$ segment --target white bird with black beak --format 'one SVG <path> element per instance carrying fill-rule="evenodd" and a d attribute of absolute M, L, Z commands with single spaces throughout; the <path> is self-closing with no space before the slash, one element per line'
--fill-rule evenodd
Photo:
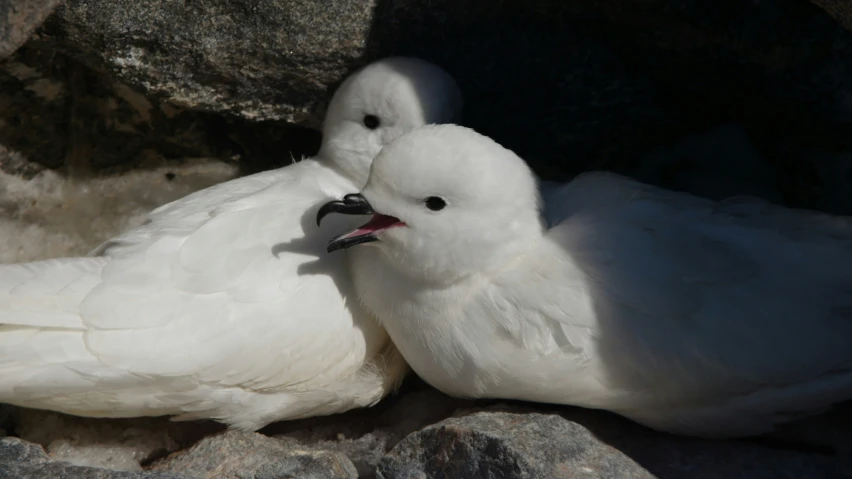
<path fill-rule="evenodd" d="M 583 174 L 551 197 L 548 209 L 561 212 L 563 220 L 547 231 L 543 225 L 536 182 L 527 165 L 512 152 L 474 131 L 452 125 L 417 128 L 381 150 L 363 192 L 323 206 L 317 220 L 331 212 L 374 215 L 366 225 L 331 240 L 328 251 L 364 244 L 349 250 L 357 296 L 376 314 L 409 364 L 427 382 L 453 396 L 518 399 L 610 410 L 658 430 L 701 436 L 739 436 L 767 432 L 777 423 L 817 412 L 835 402 L 852 398 L 852 220 L 774 206 L 760 200 L 736 199 L 718 203 L 681 193 L 670 192 L 610 174 Z"/>
<path fill-rule="evenodd" d="M 335 93 L 327 112 L 320 155 L 288 166 L 216 185 L 154 210 L 146 224 L 105 243 L 91 256 L 0 266 L 0 402 L 85 416 L 112 417 L 178 415 L 175 419 L 213 418 L 240 429 L 255 430 L 273 421 L 334 413 L 374 404 L 391 391 L 408 370 L 383 328 L 354 300 L 345 259 L 324 255 L 326 237 L 312 223 L 320 204 L 364 185 L 373 156 L 385 145 L 404 132 L 428 123 L 449 121 L 461 111 L 461 94 L 453 79 L 440 68 L 417 59 L 393 58 L 375 62 L 346 79 Z M 334 225 L 341 233 L 355 224 L 352 217 Z"/>

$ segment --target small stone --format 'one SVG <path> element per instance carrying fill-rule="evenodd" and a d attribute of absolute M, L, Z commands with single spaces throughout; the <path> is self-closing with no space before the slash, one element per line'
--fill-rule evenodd
<path fill-rule="evenodd" d="M 288 477 L 295 477 L 307 479 L 353 479 L 358 477 L 355 467 L 345 454 L 331 451 L 298 449 L 292 444 L 259 434 L 231 430 L 204 439 L 189 449 L 175 454 L 155 464 L 151 469 L 157 471 L 166 471 L 200 479 L 240 479 L 250 477 L 254 479 L 276 479 Z"/>
<path fill-rule="evenodd" d="M 0 464 L 9 464 L 15 462 L 29 464 L 35 464 L 47 462 L 48 458 L 44 450 L 41 446 L 12 437 L 0 438 Z"/>

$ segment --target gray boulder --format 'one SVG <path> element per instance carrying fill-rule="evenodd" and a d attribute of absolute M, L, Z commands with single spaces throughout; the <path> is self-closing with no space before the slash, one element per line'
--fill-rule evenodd
<path fill-rule="evenodd" d="M 645 479 L 655 477 L 622 453 L 597 439 L 590 431 L 557 415 L 494 413 L 483 412 L 460 418 L 451 418 L 410 435 L 386 455 L 379 465 L 379 478 L 409 479 L 426 477 L 467 478 L 541 478 L 564 479 L 580 477 L 603 478 Z"/>
<path fill-rule="evenodd" d="M 145 471 L 120 471 L 97 467 L 82 466 L 54 460 L 47 456 L 42 446 L 11 437 L 0 438 L 0 479 L 36 479 L 64 477 L 74 479 L 236 479 L 241 478 L 264 479 L 276 479 L 286 477 L 295 477 L 307 479 L 353 479 L 358 477 L 355 467 L 343 453 L 319 450 L 304 450 L 290 443 L 254 433 L 227 431 L 203 439 L 188 449 L 173 454 L 161 460 Z"/>
<path fill-rule="evenodd" d="M 46 32 L 57 39 L 61 47 L 74 52 L 86 62 L 108 68 L 117 78 L 143 90 L 151 97 L 165 97 L 177 104 L 194 109 L 231 113 L 255 120 L 282 119 L 297 123 L 312 122 L 318 125 L 318 118 L 310 118 L 317 101 L 325 97 L 328 87 L 343 77 L 348 67 L 364 53 L 374 5 L 366 1 L 326 2 L 321 0 L 295 1 L 262 0 L 258 1 L 203 0 L 195 2 L 86 0 L 66 2 L 57 12 Z"/>
<path fill-rule="evenodd" d="M 392 54 L 415 55 L 443 66 L 460 82 L 466 101 L 463 122 L 518 152 L 546 179 L 563 180 L 587 169 L 633 170 L 644 154 L 675 139 L 725 123 L 741 123 L 760 150 L 794 139 L 794 143 L 766 156 L 769 163 L 794 171 L 784 198 L 800 198 L 799 190 L 820 187 L 822 166 L 806 156 L 807 146 L 822 145 L 837 151 L 852 150 L 852 102 L 847 100 L 852 84 L 852 35 L 823 9 L 804 1 L 744 2 L 737 0 L 598 0 L 594 2 L 431 0 L 388 1 L 198 0 L 190 2 L 115 0 L 70 0 L 58 8 L 29 46 L 64 52 L 103 75 L 123 82 L 155 103 L 166 102 L 186 110 L 210 112 L 221 118 L 287 122 L 317 128 L 332 89 L 354 68 L 376 58 Z M 275 152 L 279 147 L 259 132 L 239 145 Z M 803 199 L 792 206 L 815 207 L 814 201 Z M 785 157 L 790 151 L 803 151 L 793 159 Z M 152 123 L 157 132 L 168 126 Z"/>
<path fill-rule="evenodd" d="M 378 464 L 379 477 L 386 479 L 402 479 L 431 477 L 464 478 L 613 478 L 708 479 L 843 478 L 852 473 L 852 464 L 848 457 L 782 449 L 745 441 L 711 441 L 660 434 L 608 413 L 572 408 L 497 406 L 496 410 L 475 412 L 448 419 L 411 434 L 394 447 Z"/>
<path fill-rule="evenodd" d="M 355 467 L 343 453 L 329 451 L 301 449 L 282 441 L 256 433 L 248 433 L 231 430 L 205 438 L 187 450 L 176 453 L 150 468 L 155 471 L 166 471 L 179 474 L 184 477 L 199 479 L 239 479 L 249 477 L 255 479 L 276 479 L 284 477 L 295 477 L 307 479 L 354 479 L 358 477 Z"/>
<path fill-rule="evenodd" d="M 54 50 L 34 48 L 32 43 L 24 46 L 0 64 L 0 171 L 30 178 L 45 168 L 62 169 L 71 176 L 121 173 L 131 169 L 151 169 L 169 162 L 195 158 L 213 158 L 236 164 L 246 173 L 290 164 L 291 158 L 314 152 L 321 135 L 316 131 L 276 122 L 256 122 L 235 117 L 228 118 L 191 110 L 145 96 L 122 82 L 93 70 Z"/>

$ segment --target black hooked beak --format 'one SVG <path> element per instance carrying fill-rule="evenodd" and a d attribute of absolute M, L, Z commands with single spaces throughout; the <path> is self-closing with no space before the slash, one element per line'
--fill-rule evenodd
<path fill-rule="evenodd" d="M 331 212 L 352 215 L 364 215 L 373 213 L 372 208 L 365 198 L 359 193 L 345 195 L 342 201 L 332 201 L 322 206 L 317 213 L 316 222 L 319 227 L 323 218 Z"/>
<path fill-rule="evenodd" d="M 328 214 L 332 212 L 353 215 L 364 215 L 369 214 L 373 215 L 369 222 L 355 230 L 332 239 L 327 246 L 327 253 L 357 245 L 378 240 L 377 234 L 392 227 L 405 226 L 405 223 L 394 217 L 386 215 L 375 213 L 371 206 L 361 194 L 349 194 L 341 201 L 332 201 L 322 206 L 317 213 L 317 225 Z"/>

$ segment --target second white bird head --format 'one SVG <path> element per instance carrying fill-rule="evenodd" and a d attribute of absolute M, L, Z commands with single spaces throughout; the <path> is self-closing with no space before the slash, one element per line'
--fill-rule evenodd
<path fill-rule="evenodd" d="M 449 283 L 471 274 L 485 271 L 516 255 L 530 244 L 531 239 L 542 236 L 543 226 L 540 214 L 540 200 L 536 178 L 525 162 L 514 153 L 487 137 L 458 125 L 429 125 L 411 131 L 384 148 L 374 160 L 367 183 L 361 193 L 348 195 L 341 201 L 330 202 L 322 207 L 317 216 L 318 222 L 328 213 L 373 214 L 370 221 L 358 229 L 333 239 L 328 246 L 329 252 L 362 244 L 378 247 L 384 252 L 387 260 L 403 273 L 421 280 L 437 283 Z"/>
<path fill-rule="evenodd" d="M 323 126 L 323 138 L 319 156 L 337 167 L 359 185 L 363 185 L 366 181 L 372 161 L 382 148 L 404 133 L 426 124 L 458 121 L 462 107 L 462 94 L 454 79 L 444 70 L 433 64 L 419 59 L 407 57 L 391 57 L 371 63 L 348 77 L 337 89 L 329 105 Z"/>

